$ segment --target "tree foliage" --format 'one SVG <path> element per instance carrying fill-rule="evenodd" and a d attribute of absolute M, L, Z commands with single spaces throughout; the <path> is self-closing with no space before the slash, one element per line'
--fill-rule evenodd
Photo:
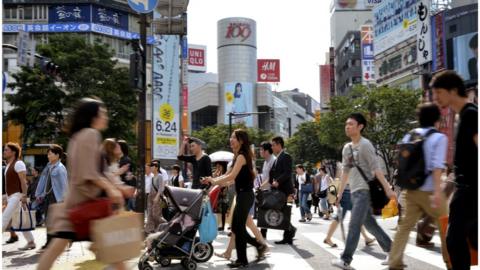
<path fill-rule="evenodd" d="M 62 128 L 69 110 L 80 98 L 93 96 L 98 97 L 104 101 L 109 111 L 109 128 L 104 132 L 106 137 L 123 138 L 130 142 L 134 141 L 135 137 L 133 129 L 135 121 L 138 102 L 134 91 L 129 85 L 129 74 L 127 68 L 116 68 L 117 61 L 113 60 L 114 53 L 107 45 L 96 40 L 92 45 L 84 37 L 71 34 L 49 35 L 49 43 L 37 46 L 37 52 L 43 56 L 48 57 L 61 68 L 57 80 L 41 71 L 40 66 L 36 64 L 33 68 L 23 67 L 19 73 L 13 74 L 15 81 L 8 86 L 17 90 L 15 94 L 6 95 L 7 101 L 15 107 L 6 116 L 15 123 L 23 125 L 22 139 L 25 144 L 44 143 L 59 143 L 65 146 L 67 139 Z"/>
<path fill-rule="evenodd" d="M 229 125 L 219 124 L 218 125 L 205 127 L 200 130 L 192 132 L 192 136 L 196 137 L 206 142 L 207 146 L 207 151 L 211 153 L 222 150 L 227 151 L 231 151 L 229 144 L 229 140 L 230 136 L 229 131 Z M 253 128 L 246 128 L 244 124 L 232 125 L 232 131 L 238 128 L 246 129 L 249 136 L 250 142 L 256 146 L 258 146 L 264 141 L 269 141 L 274 135 L 261 129 Z"/>

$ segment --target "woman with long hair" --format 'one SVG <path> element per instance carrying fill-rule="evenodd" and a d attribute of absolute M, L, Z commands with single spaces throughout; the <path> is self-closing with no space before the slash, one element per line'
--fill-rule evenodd
<path fill-rule="evenodd" d="M 77 240 L 76 233 L 70 220 L 68 214 L 69 210 L 76 207 L 81 204 L 99 197 L 104 194 L 111 199 L 114 204 L 123 205 L 124 200 L 122 194 L 101 172 L 101 136 L 100 132 L 106 129 L 108 125 L 108 119 L 107 110 L 103 102 L 99 100 L 89 98 L 85 98 L 80 101 L 78 106 L 72 113 L 68 133 L 70 137 L 68 148 L 69 156 L 67 164 L 68 171 L 69 187 L 63 203 L 58 206 L 52 214 L 52 226 L 51 230 L 52 236 L 52 240 L 45 251 L 41 256 L 37 268 L 39 270 L 45 270 L 50 269 L 54 262 L 62 253 L 70 242 Z M 116 269 L 126 269 L 122 262 L 114 265 Z"/>
<path fill-rule="evenodd" d="M 164 223 L 166 222 L 162 214 L 162 208 L 160 204 L 162 203 L 163 197 L 162 195 L 164 191 L 165 185 L 162 175 L 160 172 L 160 162 L 157 160 L 155 160 L 150 163 L 152 169 L 153 177 L 151 180 L 151 189 L 147 199 L 147 222 L 145 228 L 145 232 L 148 234 L 156 232 L 160 224 Z"/>
<path fill-rule="evenodd" d="M 237 260 L 227 265 L 232 268 L 248 267 L 248 262 L 246 248 L 246 244 L 249 243 L 257 248 L 258 259 L 264 259 L 264 254 L 267 249 L 266 245 L 258 242 L 247 233 L 246 226 L 247 218 L 254 201 L 253 187 L 255 175 L 252 162 L 253 156 L 250 146 L 248 135 L 243 129 L 237 129 L 232 134 L 230 138 L 230 146 L 234 153 L 234 158 L 232 168 L 228 173 L 222 176 L 214 178 L 210 177 L 205 178 L 202 182 L 205 184 L 209 182 L 213 185 L 227 186 L 234 182 L 237 195 L 236 200 L 236 204 L 233 215 L 232 231 L 235 236 L 235 244 L 237 252 Z"/>

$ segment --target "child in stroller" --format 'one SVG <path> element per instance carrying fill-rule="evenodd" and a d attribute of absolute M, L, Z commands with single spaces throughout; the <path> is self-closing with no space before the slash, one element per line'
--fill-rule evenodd
<path fill-rule="evenodd" d="M 206 262 L 212 257 L 214 250 L 211 243 L 201 243 L 196 234 L 201 221 L 202 213 L 202 205 L 204 200 L 209 200 L 213 202 L 217 200 L 218 192 L 210 192 L 210 199 L 205 190 L 196 190 L 166 186 L 164 194 L 168 203 L 171 212 L 173 208 L 175 212 L 172 219 L 168 223 L 162 224 L 161 231 L 153 234 L 147 237 L 147 249 L 140 258 L 138 265 L 138 270 L 154 270 L 149 262 L 154 260 L 162 266 L 165 267 L 170 265 L 172 259 L 181 260 L 181 264 L 185 269 L 194 270 L 197 266 L 197 262 Z"/>

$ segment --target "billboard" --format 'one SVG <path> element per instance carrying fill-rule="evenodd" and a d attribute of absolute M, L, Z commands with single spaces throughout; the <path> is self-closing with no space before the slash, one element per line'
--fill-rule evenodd
<path fill-rule="evenodd" d="M 478 77 L 477 71 L 478 47 L 478 33 L 474 32 L 453 38 L 453 67 L 456 72 L 466 81 L 476 80 Z"/>
<path fill-rule="evenodd" d="M 257 62 L 257 82 L 280 82 L 280 60 L 278 59 L 258 59 Z"/>
<path fill-rule="evenodd" d="M 363 10 L 370 9 L 374 7 L 374 5 L 378 4 L 382 2 L 382 0 L 335 0 L 334 2 L 335 6 L 335 10 Z"/>
<path fill-rule="evenodd" d="M 431 0 L 420 0 L 417 5 L 417 12 L 418 16 L 417 21 L 417 44 L 418 64 L 422 65 L 431 61 L 432 61 L 432 49 L 431 26 L 430 14 Z"/>
<path fill-rule="evenodd" d="M 378 58 L 374 60 L 375 71 L 375 75 L 377 83 L 380 84 L 385 81 L 395 77 L 413 68 L 417 65 L 417 42 L 413 42 L 401 48 L 400 48 L 391 54 L 386 57 Z"/>
<path fill-rule="evenodd" d="M 112 26 L 124 30 L 128 30 L 128 13 L 123 12 L 112 9 L 94 5 L 92 8 L 92 22 Z"/>
<path fill-rule="evenodd" d="M 330 65 L 328 64 L 326 65 L 321 65 L 320 68 L 320 98 L 321 108 L 327 108 L 330 101 Z"/>
<path fill-rule="evenodd" d="M 224 84 L 224 89 L 225 123 L 228 124 L 229 122 L 229 113 L 239 114 L 253 111 L 253 90 L 254 84 L 249 82 L 231 82 Z M 246 126 L 251 127 L 253 126 L 253 118 L 250 114 L 249 116 L 240 117 L 236 117 L 232 118 L 232 123 L 244 123 Z"/>
<path fill-rule="evenodd" d="M 180 40 L 179 36 L 169 35 L 156 35 L 156 40 L 153 46 L 152 77 L 152 93 L 153 97 L 152 114 L 152 130 L 153 158 L 158 159 L 177 159 L 177 153 L 179 146 L 179 139 L 181 126 L 179 122 L 180 116 L 179 96 L 180 92 L 180 71 L 179 66 L 180 54 Z"/>
<path fill-rule="evenodd" d="M 360 27 L 361 33 L 361 50 L 362 48 L 361 54 L 362 60 L 361 64 L 362 68 L 362 84 L 367 84 L 375 81 L 374 63 L 374 59 L 373 32 L 373 26 L 369 25 L 363 25 Z"/>
<path fill-rule="evenodd" d="M 188 47 L 188 70 L 193 71 L 205 72 L 207 71 L 206 58 L 206 46 L 197 45 L 189 44 Z"/>
<path fill-rule="evenodd" d="M 432 73 L 446 68 L 447 66 L 446 50 L 445 33 L 444 35 L 445 24 L 444 20 L 445 16 L 445 12 L 441 12 L 432 17 L 432 24 L 431 22 L 432 29 L 433 41 L 434 45 L 432 49 L 432 54 L 434 55 L 432 65 Z"/>
<path fill-rule="evenodd" d="M 419 0 L 382 0 L 382 2 L 373 8 L 374 31 L 375 43 L 374 53 L 377 55 L 417 34 L 417 18 L 418 16 L 416 10 Z"/>
<path fill-rule="evenodd" d="M 49 23 L 53 23 L 82 22 L 91 22 L 91 5 L 85 4 L 62 5 L 53 5 L 49 6 L 48 11 L 49 15 L 48 20 Z"/>

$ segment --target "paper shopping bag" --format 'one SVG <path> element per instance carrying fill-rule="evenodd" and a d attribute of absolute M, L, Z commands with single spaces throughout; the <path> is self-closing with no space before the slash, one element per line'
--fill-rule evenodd
<path fill-rule="evenodd" d="M 11 225 L 11 229 L 14 231 L 28 231 L 35 230 L 36 225 L 35 210 L 31 210 L 29 207 L 25 207 L 21 206 L 20 208 L 19 206 L 19 211 L 16 211 L 12 217 Z"/>
<path fill-rule="evenodd" d="M 91 222 L 90 230 L 97 260 L 108 264 L 115 263 L 138 257 L 142 248 L 143 238 L 143 228 L 142 215 L 138 213 L 128 212 L 122 212 L 119 214 L 113 215 L 106 218 L 95 220 Z"/>

